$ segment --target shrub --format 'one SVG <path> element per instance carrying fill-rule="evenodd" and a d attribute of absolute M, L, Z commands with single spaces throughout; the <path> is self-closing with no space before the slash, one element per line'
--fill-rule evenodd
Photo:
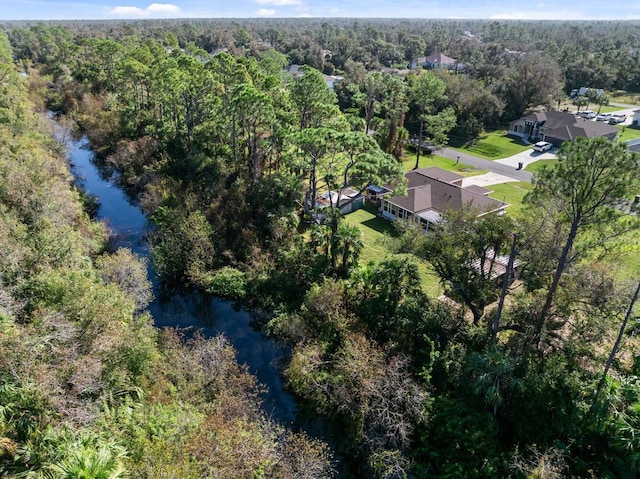
<path fill-rule="evenodd" d="M 205 290 L 209 293 L 223 298 L 235 300 L 242 299 L 246 293 L 246 283 L 245 274 L 241 271 L 232 267 L 224 267 L 207 276 L 203 279 Z"/>

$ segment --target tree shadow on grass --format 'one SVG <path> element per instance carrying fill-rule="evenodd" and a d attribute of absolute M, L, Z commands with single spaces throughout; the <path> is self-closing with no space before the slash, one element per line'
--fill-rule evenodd
<path fill-rule="evenodd" d="M 397 237 L 398 233 L 392 222 L 376 215 L 378 215 L 378 209 L 376 205 L 370 202 L 366 202 L 363 210 L 372 215 L 374 217 L 358 222 L 361 227 L 370 229 L 382 235 Z"/>
<path fill-rule="evenodd" d="M 394 227 L 391 221 L 376 217 L 365 221 L 360 224 L 364 227 L 367 227 L 382 234 L 391 236 L 396 237 L 399 235 L 397 231 Z"/>
<path fill-rule="evenodd" d="M 460 148 L 465 150 L 472 154 L 476 153 L 489 158 L 497 158 L 501 157 L 506 153 L 505 149 L 506 145 L 513 144 L 519 147 L 529 146 L 518 137 L 505 134 L 500 136 L 490 135 L 483 135 L 475 139 L 451 136 L 449 142 L 449 146 L 456 148 Z"/>

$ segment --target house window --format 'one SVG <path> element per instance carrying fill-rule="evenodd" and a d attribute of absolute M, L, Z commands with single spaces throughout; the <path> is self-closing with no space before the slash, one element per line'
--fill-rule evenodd
<path fill-rule="evenodd" d="M 385 200 L 383 206 L 383 211 L 390 214 L 395 216 L 396 214 L 396 206 Z"/>
<path fill-rule="evenodd" d="M 406 219 L 408 217 L 408 213 L 407 210 L 400 208 L 399 209 L 398 214 L 397 216 L 402 219 Z"/>

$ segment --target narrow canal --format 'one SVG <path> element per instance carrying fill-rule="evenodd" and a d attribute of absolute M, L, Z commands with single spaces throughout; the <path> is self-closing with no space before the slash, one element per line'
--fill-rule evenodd
<path fill-rule="evenodd" d="M 157 327 L 195 328 L 208 337 L 220 334 L 226 336 L 237 352 L 237 359 L 240 364 L 246 364 L 248 368 L 267 389 L 262 395 L 263 408 L 270 417 L 287 427 L 296 427 L 296 409 L 293 397 L 284 390 L 278 368 L 287 353 L 278 343 L 252 328 L 252 317 L 250 313 L 234 308 L 232 303 L 194 292 L 180 293 L 162 291 L 162 284 L 156 280 L 153 270 L 149 265 L 149 277 L 153 284 L 155 300 L 148 306 Z M 63 134 L 67 147 L 73 175 L 81 188 L 99 201 L 98 218 L 106 223 L 113 233 L 116 247 L 126 247 L 148 260 L 151 266 L 150 250 L 145 238 L 149 225 L 146 217 L 138 206 L 132 203 L 118 185 L 117 173 L 95 165 L 93 152 L 89 149 L 86 137 L 77 140 L 71 139 L 69 134 Z"/>

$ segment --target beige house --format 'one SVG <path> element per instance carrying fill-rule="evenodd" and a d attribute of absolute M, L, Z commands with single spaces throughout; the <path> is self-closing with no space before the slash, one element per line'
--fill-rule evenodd
<path fill-rule="evenodd" d="M 380 204 L 380 212 L 383 217 L 390 220 L 401 219 L 411 219 L 420 223 L 425 231 L 429 229 L 429 225 L 436 223 L 440 220 L 442 214 L 450 210 L 458 210 L 467 204 L 477 210 L 479 216 L 489 213 L 502 213 L 508 204 L 488 197 L 490 190 L 474 185 L 466 187 L 462 186 L 463 176 L 435 167 L 414 170 L 404 175 L 407 180 L 407 196 L 393 195 L 392 192 L 382 198 Z"/>

